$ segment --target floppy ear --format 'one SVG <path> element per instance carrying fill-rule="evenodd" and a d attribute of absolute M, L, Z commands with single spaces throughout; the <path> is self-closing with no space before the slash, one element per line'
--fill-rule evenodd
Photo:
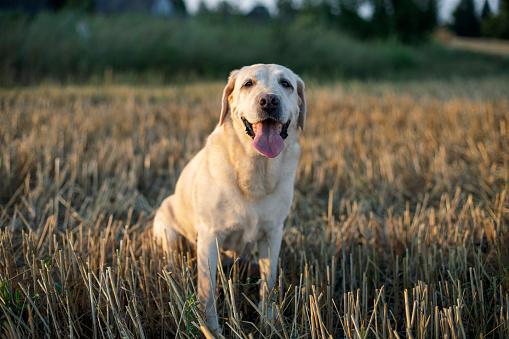
<path fill-rule="evenodd" d="M 224 122 L 227 112 L 230 110 L 228 98 L 233 91 L 235 83 L 238 70 L 235 70 L 230 73 L 228 83 L 224 89 L 223 93 L 222 102 L 222 108 L 220 117 L 219 126 L 221 126 Z"/>
<path fill-rule="evenodd" d="M 300 99 L 300 104 L 299 106 L 300 110 L 298 120 L 298 127 L 299 125 L 303 132 L 304 130 L 305 121 L 306 115 L 306 104 L 305 93 L 304 91 L 305 87 L 304 83 L 301 78 L 297 76 L 297 93 Z"/>

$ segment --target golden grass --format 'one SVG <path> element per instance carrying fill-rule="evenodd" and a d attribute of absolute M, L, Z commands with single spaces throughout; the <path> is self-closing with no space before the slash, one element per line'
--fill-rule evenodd
<path fill-rule="evenodd" d="M 301 137 L 302 155 L 297 174 L 294 203 L 286 224 L 280 260 L 280 277 L 274 291 L 280 316 L 273 327 L 258 307 L 257 269 L 244 259 L 218 271 L 219 309 L 226 338 L 504 338 L 509 336 L 509 100 L 493 93 L 505 92 L 506 80 L 486 79 L 476 83 L 466 81 L 393 84 L 348 83 L 325 86 L 309 83 L 307 132 Z M 150 226 L 154 211 L 165 196 L 171 194 L 183 165 L 198 151 L 219 118 L 221 83 L 149 88 L 112 86 L 94 87 L 64 87 L 48 86 L 0 91 L 0 319 L 2 337 L 124 337 L 147 338 L 154 337 L 211 338 L 195 300 L 196 264 L 193 252 L 165 254 L 151 242 Z"/>

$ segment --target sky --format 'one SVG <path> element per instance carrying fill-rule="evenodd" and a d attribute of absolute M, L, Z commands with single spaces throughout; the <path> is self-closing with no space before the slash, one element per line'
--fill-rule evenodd
<path fill-rule="evenodd" d="M 228 2 L 232 3 L 242 11 L 247 12 L 257 4 L 262 4 L 266 6 L 272 14 L 276 12 L 276 0 L 228 0 Z M 439 18 L 440 22 L 451 22 L 452 13 L 461 0 L 439 0 Z M 194 13 L 197 9 L 200 2 L 204 2 L 209 8 L 214 8 L 220 0 L 185 0 L 189 12 Z M 479 14 L 484 4 L 484 0 L 474 0 Z M 488 0 L 493 10 L 497 10 L 499 0 Z M 362 10 L 369 12 L 369 8 L 365 8 Z"/>

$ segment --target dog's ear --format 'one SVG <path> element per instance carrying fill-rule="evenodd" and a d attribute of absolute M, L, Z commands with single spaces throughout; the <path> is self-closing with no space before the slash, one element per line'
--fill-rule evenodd
<path fill-rule="evenodd" d="M 220 117 L 219 126 L 221 126 L 224 122 L 226 115 L 230 109 L 229 104 L 229 97 L 233 91 L 235 84 L 236 78 L 239 71 L 240 70 L 235 70 L 230 73 L 228 83 L 224 89 L 223 93 L 222 102 L 222 108 Z"/>
<path fill-rule="evenodd" d="M 306 107 L 305 91 L 305 87 L 304 83 L 301 78 L 297 76 L 297 93 L 300 100 L 299 108 L 300 110 L 298 120 L 298 125 L 304 132 L 306 114 L 306 110 L 307 106 Z"/>

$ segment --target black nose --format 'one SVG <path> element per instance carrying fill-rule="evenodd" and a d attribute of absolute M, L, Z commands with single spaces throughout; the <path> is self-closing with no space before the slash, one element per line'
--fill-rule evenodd
<path fill-rule="evenodd" d="M 264 94 L 259 97 L 259 103 L 260 107 L 264 110 L 273 110 L 279 107 L 279 101 L 280 101 L 278 96 L 274 94 Z"/>

